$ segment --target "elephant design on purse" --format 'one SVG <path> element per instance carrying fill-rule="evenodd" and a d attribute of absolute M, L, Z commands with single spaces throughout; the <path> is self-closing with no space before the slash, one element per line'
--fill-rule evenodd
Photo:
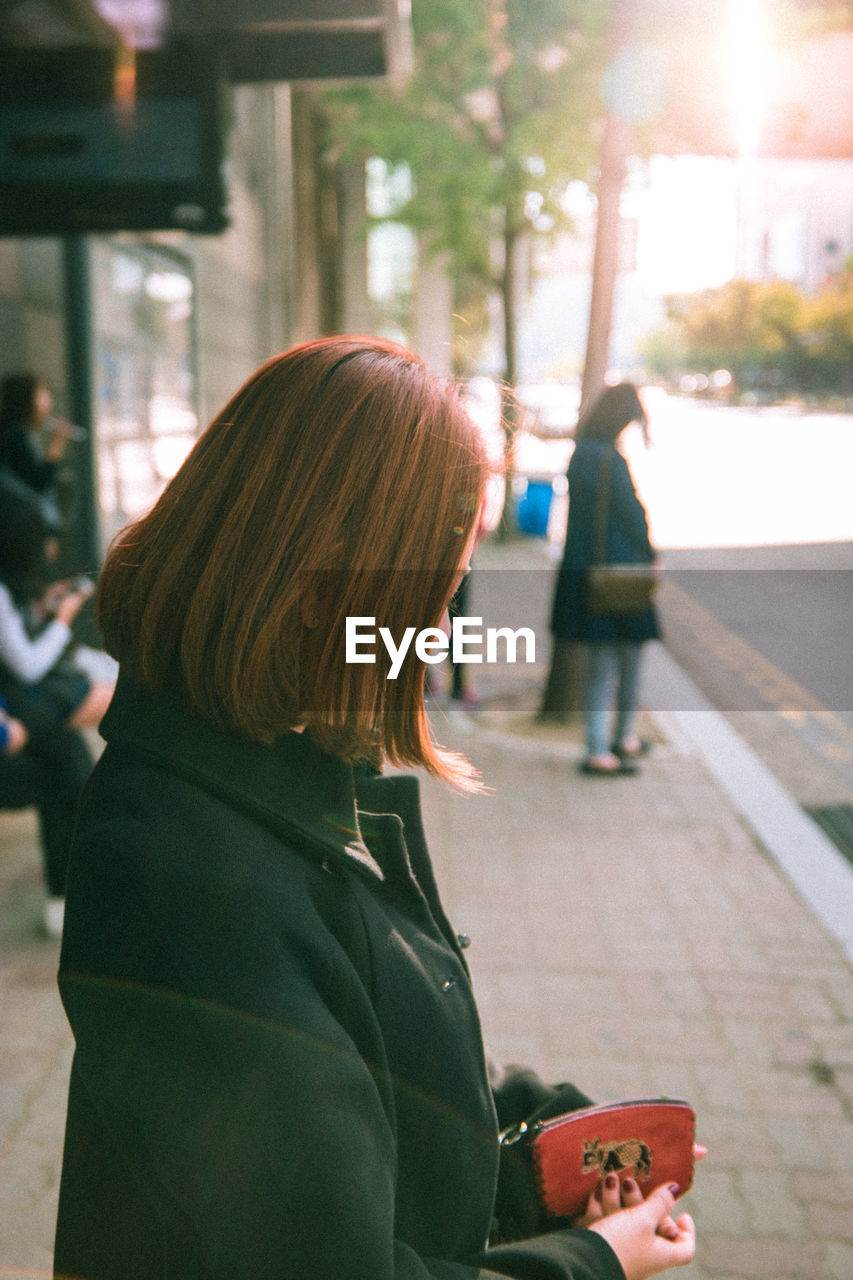
<path fill-rule="evenodd" d="M 647 1144 L 636 1138 L 602 1143 L 597 1137 L 592 1141 L 583 1142 L 582 1167 L 585 1174 L 597 1171 L 603 1176 L 611 1172 L 618 1173 L 633 1167 L 639 1180 L 647 1181 L 651 1174 L 653 1155 L 651 1150 Z"/>

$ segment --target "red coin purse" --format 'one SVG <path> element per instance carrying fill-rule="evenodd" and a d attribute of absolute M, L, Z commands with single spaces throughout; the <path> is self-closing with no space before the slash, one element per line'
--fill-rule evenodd
<path fill-rule="evenodd" d="M 681 1195 L 693 1185 L 695 1112 L 686 1101 L 665 1099 L 641 1099 L 589 1107 L 528 1125 L 521 1123 L 501 1136 L 504 1146 L 522 1142 L 530 1149 L 540 1202 L 551 1217 L 575 1217 L 582 1213 L 599 1180 L 611 1173 L 635 1179 L 645 1196 L 663 1183 L 678 1184 Z"/>

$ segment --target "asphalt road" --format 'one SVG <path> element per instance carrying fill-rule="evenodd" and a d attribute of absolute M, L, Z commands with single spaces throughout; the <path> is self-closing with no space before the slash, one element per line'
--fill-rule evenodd
<path fill-rule="evenodd" d="M 853 543 L 839 544 L 670 552 L 665 559 L 671 580 L 789 678 L 853 726 Z"/>
<path fill-rule="evenodd" d="M 853 569 L 831 567 L 837 548 L 827 550 L 827 568 L 773 568 L 771 551 L 765 568 L 746 567 L 761 559 L 754 549 L 742 552 L 743 568 L 737 567 L 738 555 L 729 551 L 725 567 L 706 568 L 707 554 L 693 552 L 670 556 L 660 603 L 666 645 L 681 666 L 717 708 L 722 711 L 797 800 L 805 806 L 853 804 Z"/>

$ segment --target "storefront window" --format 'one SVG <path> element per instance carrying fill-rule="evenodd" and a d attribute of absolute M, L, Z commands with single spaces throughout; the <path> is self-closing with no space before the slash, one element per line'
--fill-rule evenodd
<path fill-rule="evenodd" d="M 194 284 L 186 258 L 159 247 L 95 240 L 91 249 L 93 345 L 93 385 L 95 409 L 97 485 L 102 549 L 125 523 L 150 508 L 192 447 L 198 431 L 193 314 Z"/>

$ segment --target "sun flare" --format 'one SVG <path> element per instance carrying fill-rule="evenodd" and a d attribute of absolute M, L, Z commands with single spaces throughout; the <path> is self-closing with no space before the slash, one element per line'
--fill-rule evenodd
<path fill-rule="evenodd" d="M 727 60 L 728 75 L 734 110 L 738 147 L 741 155 L 755 155 L 760 138 L 765 105 L 768 74 L 768 52 L 767 35 L 762 0 L 729 0 L 729 26 Z"/>

